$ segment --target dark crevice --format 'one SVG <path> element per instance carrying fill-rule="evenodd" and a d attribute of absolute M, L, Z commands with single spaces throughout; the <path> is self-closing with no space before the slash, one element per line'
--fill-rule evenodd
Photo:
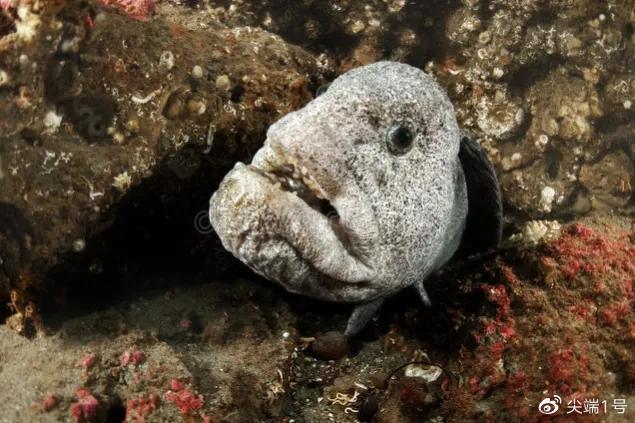
<path fill-rule="evenodd" d="M 546 27 L 551 25 L 555 23 L 558 19 L 556 11 L 551 10 L 547 9 L 543 9 L 534 13 L 529 20 L 528 19 L 523 28 L 523 36 L 525 35 L 528 29 L 538 26 Z"/>
<path fill-rule="evenodd" d="M 126 419 L 126 408 L 122 401 L 119 397 L 115 397 L 109 406 L 106 413 L 106 423 L 123 423 Z"/>
<path fill-rule="evenodd" d="M 415 46 L 409 49 L 408 55 L 404 58 L 394 58 L 401 60 L 405 59 L 407 63 L 423 69 L 428 61 L 442 61 L 448 53 L 455 50 L 450 46 L 450 41 L 446 36 L 447 18 L 460 7 L 460 2 L 456 0 L 429 0 L 421 2 L 408 2 L 399 14 L 391 15 L 387 21 L 383 39 L 379 44 L 385 46 L 384 57 L 390 58 L 391 52 L 399 46 L 398 38 L 404 27 L 416 29 L 417 35 L 417 42 Z M 421 24 L 427 20 L 431 20 L 434 25 L 428 26 Z"/>
<path fill-rule="evenodd" d="M 207 155 L 190 148 L 186 148 L 166 158 L 154 169 L 153 174 L 131 189 L 109 210 L 105 210 L 86 236 L 86 247 L 81 253 L 69 252 L 47 275 L 46 291 L 38 294 L 43 298 L 42 311 L 46 321 L 55 326 L 68 318 L 108 307 L 139 295 L 150 295 L 177 285 L 198 284 L 225 277 L 240 268 L 240 263 L 224 250 L 206 217 L 210 197 L 222 178 L 237 161 L 250 152 L 241 152 L 234 155 L 220 154 L 218 149 L 225 147 L 218 141 Z"/>
<path fill-rule="evenodd" d="M 477 15 L 482 23 L 483 27 L 487 27 L 491 19 L 494 15 L 496 10 L 494 6 L 488 1 L 482 1 L 478 4 Z"/>
<path fill-rule="evenodd" d="M 15 32 L 16 30 L 15 21 L 16 17 L 15 13 L 12 13 L 11 10 L 0 10 L 0 38 Z"/>
<path fill-rule="evenodd" d="M 554 55 L 542 57 L 534 62 L 519 67 L 512 72 L 508 76 L 504 77 L 504 81 L 507 82 L 512 94 L 517 97 L 526 98 L 526 91 L 532 86 L 548 77 L 551 72 L 566 63 L 565 59 L 560 56 Z"/>
<path fill-rule="evenodd" d="M 0 295 L 0 321 L 9 316 L 13 310 L 5 306 L 9 301 L 8 295 L 11 290 L 10 286 L 14 286 L 20 281 L 30 254 L 30 246 L 33 240 L 33 230 L 23 211 L 14 205 L 6 203 L 0 202 L 0 292 L 7 296 Z"/>
<path fill-rule="evenodd" d="M 551 148 L 545 151 L 545 157 L 548 177 L 552 180 L 554 180 L 558 177 L 560 169 L 560 165 L 562 158 L 562 154 L 557 148 Z"/>

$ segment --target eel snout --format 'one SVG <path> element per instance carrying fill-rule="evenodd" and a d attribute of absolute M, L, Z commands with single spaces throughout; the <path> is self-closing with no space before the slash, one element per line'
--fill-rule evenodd
<path fill-rule="evenodd" d="M 238 163 L 222 182 L 218 190 L 210 199 L 210 219 L 224 246 L 240 259 L 266 276 L 290 283 L 294 280 L 303 279 L 314 269 L 330 279 L 350 283 L 366 282 L 374 277 L 374 270 L 359 259 L 351 248 L 349 234 L 342 223 L 334 200 L 321 186 L 309 170 L 293 160 L 282 160 L 278 156 L 273 160 L 253 160 L 257 164 L 247 165 Z"/>

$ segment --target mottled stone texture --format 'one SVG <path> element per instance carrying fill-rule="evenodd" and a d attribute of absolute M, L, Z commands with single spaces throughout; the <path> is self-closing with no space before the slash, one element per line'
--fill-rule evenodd
<path fill-rule="evenodd" d="M 33 41 L 27 42 L 10 34 L 0 54 L 0 69 L 8 76 L 0 91 L 0 243 L 1 249 L 0 300 L 6 304 L 10 290 L 16 290 L 11 311 L 23 314 L 31 301 L 38 303 L 43 293 L 61 303 L 65 294 L 57 289 L 68 281 L 51 281 L 52 276 L 63 274 L 71 261 L 73 269 L 98 275 L 104 268 L 100 234 L 118 222 L 126 226 L 118 244 L 107 243 L 105 250 L 125 252 L 144 236 L 150 241 L 136 250 L 158 245 L 152 234 L 178 233 L 201 240 L 205 237 L 195 230 L 195 215 L 206 208 L 207 199 L 220 178 L 234 160 L 250 155 L 263 141 L 265 130 L 274 120 L 308 102 L 312 91 L 323 82 L 322 69 L 311 55 L 262 30 L 250 28 L 230 29 L 194 13 L 176 13 L 168 6 L 151 21 L 142 22 L 76 2 L 67 2 L 63 7 L 52 5 L 31 9 L 39 21 Z M 220 75 L 231 82 L 227 89 L 218 89 L 216 82 Z M 129 225 L 123 221 L 133 215 L 140 218 Z M 128 211 L 118 219 L 119 207 L 128 207 Z M 199 66 L 202 71 L 192 75 L 193 66 Z"/>

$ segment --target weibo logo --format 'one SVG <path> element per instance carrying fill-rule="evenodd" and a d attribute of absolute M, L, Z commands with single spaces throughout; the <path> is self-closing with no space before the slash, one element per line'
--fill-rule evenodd
<path fill-rule="evenodd" d="M 561 397 L 555 394 L 553 398 L 548 397 L 542 400 L 538 406 L 539 411 L 543 414 L 550 415 L 555 413 L 559 410 L 559 406 L 562 402 Z"/>

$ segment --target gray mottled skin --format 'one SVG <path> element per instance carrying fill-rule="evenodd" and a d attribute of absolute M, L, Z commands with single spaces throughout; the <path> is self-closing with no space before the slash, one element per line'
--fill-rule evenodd
<path fill-rule="evenodd" d="M 464 229 L 467 210 L 466 182 L 458 157 L 461 136 L 452 105 L 446 94 L 432 78 L 417 68 L 394 62 L 379 62 L 352 70 L 337 78 L 326 92 L 299 110 L 283 117 L 269 128 L 266 141 L 249 166 L 239 162 L 227 175 L 210 201 L 210 219 L 225 248 L 258 273 L 281 284 L 290 291 L 321 299 L 339 302 L 366 303 L 382 298 L 423 280 L 447 261 L 457 249 Z M 273 175 L 277 169 L 289 168 L 290 163 L 313 190 L 329 201 L 339 217 L 326 216 L 292 192 L 282 189 Z M 387 128 L 406 121 L 416 134 L 413 148 L 404 155 L 392 155 L 386 144 Z"/>

